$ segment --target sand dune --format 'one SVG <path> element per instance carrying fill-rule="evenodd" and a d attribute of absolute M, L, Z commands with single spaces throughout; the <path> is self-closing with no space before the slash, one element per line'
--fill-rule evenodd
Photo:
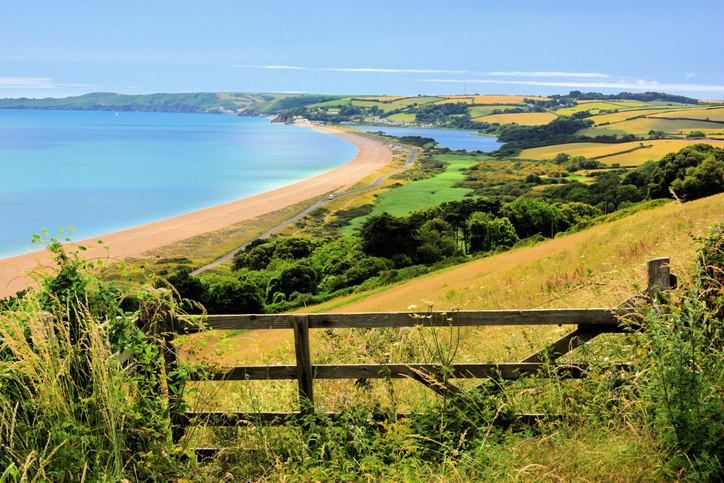
<path fill-rule="evenodd" d="M 366 177 L 378 171 L 393 159 L 389 146 L 364 135 L 327 127 L 317 127 L 322 131 L 339 136 L 355 144 L 359 150 L 357 156 L 348 164 L 312 178 L 265 193 L 240 200 L 160 221 L 78 242 L 82 245 L 95 245 L 98 238 L 111 247 L 112 257 L 119 259 L 138 256 L 147 251 L 256 217 L 323 194 L 333 190 L 344 191 Z M 32 284 L 32 280 L 26 273 L 48 262 L 48 254 L 45 250 L 0 260 L 0 299 Z"/>

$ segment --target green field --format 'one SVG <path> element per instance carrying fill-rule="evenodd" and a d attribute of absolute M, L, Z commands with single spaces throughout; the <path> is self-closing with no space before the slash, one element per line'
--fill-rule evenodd
<path fill-rule="evenodd" d="M 454 184 L 463 180 L 466 176 L 460 171 L 473 165 L 483 157 L 465 157 L 454 155 L 435 155 L 434 160 L 450 163 L 445 172 L 433 178 L 410 183 L 378 195 L 379 201 L 370 215 L 353 219 L 350 225 L 342 229 L 343 235 L 348 236 L 363 225 L 368 217 L 386 212 L 394 216 L 402 216 L 422 208 L 437 205 L 443 202 L 462 200 L 466 194 L 471 193 L 473 189 L 459 188 L 450 188 Z"/>

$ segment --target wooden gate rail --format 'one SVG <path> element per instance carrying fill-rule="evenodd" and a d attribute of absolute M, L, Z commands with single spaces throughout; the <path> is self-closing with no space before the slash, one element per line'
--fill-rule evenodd
<path fill-rule="evenodd" d="M 308 329 L 362 328 L 395 328 L 423 326 L 428 327 L 512 326 L 529 325 L 579 325 L 583 328 L 605 326 L 610 329 L 619 325 L 617 317 L 611 308 L 589 308 L 587 309 L 554 309 L 508 310 L 429 312 L 352 313 L 294 314 L 248 315 L 208 315 L 203 322 L 204 327 L 216 330 L 236 330 L 293 329 L 296 321 L 306 319 Z M 187 334 L 197 332 L 201 329 L 194 321 L 200 321 L 201 317 L 187 316 L 182 319 L 186 323 L 183 329 Z"/>

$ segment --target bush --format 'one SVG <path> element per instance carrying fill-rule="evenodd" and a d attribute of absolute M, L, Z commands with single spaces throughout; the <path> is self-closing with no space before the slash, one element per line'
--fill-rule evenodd
<path fill-rule="evenodd" d="M 84 247 L 70 253 L 57 237 L 45 241 L 55 263 L 55 268 L 38 276 L 39 289 L 28 292 L 0 314 L 0 466 L 2 482 L 16 470 L 17 481 L 169 481 L 187 473 L 187 466 L 194 466 L 183 447 L 173 444 L 169 409 L 185 409 L 182 389 L 189 366 L 181 364 L 176 371 L 165 372 L 159 339 L 138 329 L 134 322 L 139 313 L 127 313 L 119 309 L 123 294 L 112 285 L 96 278 L 92 271 L 104 261 L 80 258 L 79 253 Z M 145 308 L 160 293 L 147 289 L 139 294 Z"/>
<path fill-rule="evenodd" d="M 673 474 L 685 473 L 688 478 L 698 481 L 724 481 L 724 352 L 724 325 L 722 321 L 722 295 L 724 291 L 722 272 L 724 258 L 722 229 L 717 229 L 703 246 L 696 279 L 678 298 L 663 306 L 663 311 L 654 310 L 649 313 L 639 352 L 646 377 L 645 392 L 654 427 L 663 450 L 669 455 L 667 468 Z"/>

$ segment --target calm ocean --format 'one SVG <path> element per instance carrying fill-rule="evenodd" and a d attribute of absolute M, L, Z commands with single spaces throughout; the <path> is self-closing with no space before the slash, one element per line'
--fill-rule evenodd
<path fill-rule="evenodd" d="M 351 161 L 359 151 L 354 145 L 333 135 L 302 127 L 272 124 L 266 119 L 216 115 L 165 113 L 0 110 L 0 259 L 26 253 L 33 235 L 45 228 L 54 236 L 60 227 L 74 226 L 77 233 L 70 236 L 75 240 L 93 237 L 262 193 L 324 172 Z"/>

